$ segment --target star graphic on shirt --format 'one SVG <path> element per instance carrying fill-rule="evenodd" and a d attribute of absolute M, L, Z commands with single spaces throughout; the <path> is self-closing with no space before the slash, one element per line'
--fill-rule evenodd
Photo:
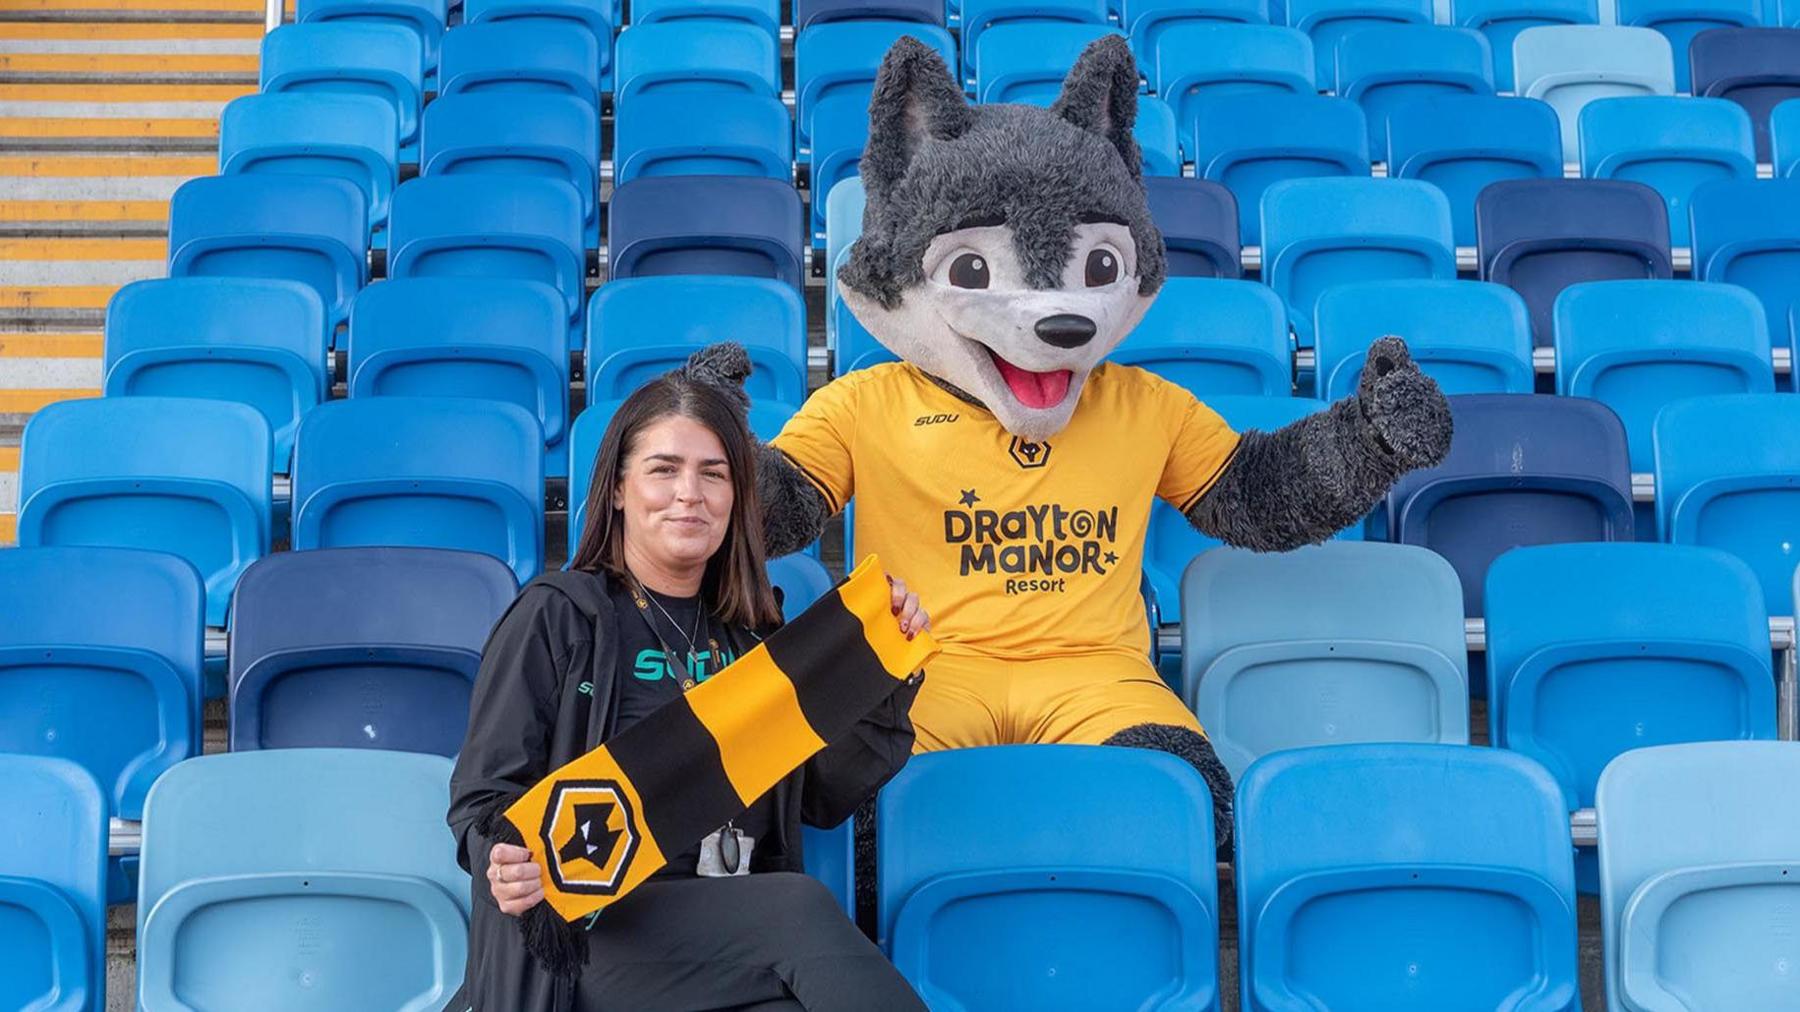
<path fill-rule="evenodd" d="M 959 500 L 960 504 L 966 507 L 971 507 L 980 501 L 974 489 L 967 489 L 962 491 L 961 497 Z"/>
<path fill-rule="evenodd" d="M 1118 558 L 1115 552 L 1108 551 L 1104 556 L 1104 561 L 1109 565 L 1117 562 Z"/>

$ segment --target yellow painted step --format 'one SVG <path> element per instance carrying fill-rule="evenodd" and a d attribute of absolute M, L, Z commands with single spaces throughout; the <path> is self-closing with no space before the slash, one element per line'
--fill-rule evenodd
<path fill-rule="evenodd" d="M 168 201 L 13 201 L 0 200 L 0 222 L 123 221 L 166 221 L 169 213 Z"/>
<path fill-rule="evenodd" d="M 23 358 L 100 358 L 103 352 L 103 334 L 95 332 L 74 333 L 0 333 L 0 358 L 12 357 Z M 0 465 L 4 460 L 4 448 L 0 448 Z"/>
<path fill-rule="evenodd" d="M 216 138 L 218 134 L 218 120 L 201 118 L 81 117 L 0 117 L 0 137 L 53 139 L 72 138 Z M 0 53 L 0 69 L 8 57 Z"/>
<path fill-rule="evenodd" d="M 16 446 L 0 446 L 0 473 L 8 473 L 15 472 L 19 469 L 20 449 Z"/>
<path fill-rule="evenodd" d="M 34 413 L 49 404 L 65 400 L 99 397 L 100 391 L 96 389 L 0 389 L 0 414 L 16 413 L 29 414 Z"/>
<path fill-rule="evenodd" d="M 139 22 L 103 23 L 85 22 L 0 22 L 0 40 L 140 40 L 163 39 L 257 39 L 265 33 L 261 23 L 191 23 Z"/>
<path fill-rule="evenodd" d="M 71 177 L 191 177 L 214 174 L 218 168 L 216 156 L 68 156 L 46 155 L 0 157 L 0 177 L 66 178 Z"/>
<path fill-rule="evenodd" d="M 16 540 L 16 515 L 11 513 L 0 513 L 0 545 L 13 545 Z"/>
<path fill-rule="evenodd" d="M 131 84 L 109 85 L 75 84 L 0 84 L 0 100 L 15 101 L 69 102 L 102 101 L 120 103 L 145 102 L 223 102 L 258 91 L 254 83 L 238 84 Z"/>
<path fill-rule="evenodd" d="M 113 285 L 88 286 L 0 286 L 0 309 L 23 310 L 66 309 L 104 309 L 119 286 Z"/>
<path fill-rule="evenodd" d="M 0 261 L 67 261 L 162 260 L 167 252 L 167 245 L 162 239 L 68 238 L 40 238 L 10 239 L 0 238 Z"/>
<path fill-rule="evenodd" d="M 89 53 L 55 54 L 0 54 L 0 72 L 92 74 L 99 73 L 257 73 L 260 58 L 252 54 L 93 54 Z"/>
<path fill-rule="evenodd" d="M 263 15 L 265 8 L 262 0 L 0 0 L 0 12 L 33 12 L 89 10 L 143 11 L 212 11 Z M 286 0 L 286 11 L 294 12 L 294 0 Z"/>

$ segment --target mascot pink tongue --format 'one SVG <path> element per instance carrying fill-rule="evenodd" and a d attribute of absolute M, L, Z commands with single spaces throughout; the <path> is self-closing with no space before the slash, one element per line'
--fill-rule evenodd
<path fill-rule="evenodd" d="M 1047 372 L 1033 372 L 1021 369 L 996 356 L 992 357 L 1004 381 L 1014 396 L 1028 408 L 1043 409 L 1054 407 L 1062 401 L 1068 390 L 1072 377 L 1071 370 L 1059 370 Z"/>

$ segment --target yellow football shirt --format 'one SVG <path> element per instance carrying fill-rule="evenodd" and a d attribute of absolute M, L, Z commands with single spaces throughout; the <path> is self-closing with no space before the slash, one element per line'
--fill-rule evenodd
<path fill-rule="evenodd" d="M 1185 510 L 1209 489 L 1238 446 L 1238 437 L 1218 415 L 1182 388 L 1138 368 L 1104 363 L 1090 374 L 1069 426 L 1045 443 L 1031 444 L 1007 432 L 990 412 L 954 397 L 909 363 L 891 363 L 851 372 L 813 394 L 773 443 L 814 482 L 835 513 L 855 498 L 850 563 L 871 552 L 919 593 L 945 652 L 1006 659 L 1100 652 L 1148 656 L 1148 632 L 1140 589 L 1143 544 L 1154 496 Z"/>

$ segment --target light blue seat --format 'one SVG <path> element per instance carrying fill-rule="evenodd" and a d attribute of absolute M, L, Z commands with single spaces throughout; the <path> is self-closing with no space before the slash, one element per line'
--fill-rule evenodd
<path fill-rule="evenodd" d="M 0 806 L 9 814 L 0 823 L 0 1003 L 15 1009 L 81 1010 L 105 1008 L 106 921 L 105 870 L 108 844 L 107 808 L 94 778 L 72 762 L 35 756 L 0 754 Z"/>
<path fill-rule="evenodd" d="M 981 39 L 990 29 L 1021 23 L 1067 23 L 1103 26 L 1110 24 L 1106 0 L 962 0 L 960 35 L 963 79 L 966 85 L 975 81 L 980 74 L 979 55 Z"/>
<path fill-rule="evenodd" d="M 237 402 L 142 396 L 55 402 L 34 414 L 26 426 L 20 448 L 18 546 L 88 546 L 149 549 L 182 557 L 202 575 L 206 589 L 206 625 L 224 626 L 230 597 L 241 571 L 271 549 L 271 437 L 268 423 L 256 409 Z"/>
<path fill-rule="evenodd" d="M 559 94 L 523 94 L 493 92 L 450 95 L 433 101 L 425 112 L 421 143 L 421 174 L 429 179 L 450 176 L 523 176 L 567 182 L 580 197 L 583 246 L 598 246 L 600 125 L 597 113 L 585 100 Z M 497 192 L 489 202 L 498 203 L 502 198 Z"/>
<path fill-rule="evenodd" d="M 1106 24 L 1061 22 L 1009 21 L 992 27 L 981 33 L 974 47 L 973 61 L 976 99 L 983 103 L 1022 103 L 1048 107 L 1057 99 L 1070 69 L 1085 49 L 1100 37 L 1120 34 L 1119 30 Z"/>
<path fill-rule="evenodd" d="M 1270 0 L 1122 0 L 1119 23 L 1129 34 L 1132 49 L 1143 67 L 1152 67 L 1163 31 L 1184 22 L 1268 24 L 1270 19 Z"/>
<path fill-rule="evenodd" d="M 861 108 L 865 121 L 876 72 L 888 49 L 903 35 L 915 38 L 937 51 L 954 74 L 958 65 L 955 39 L 943 27 L 913 22 L 880 20 L 872 21 L 834 21 L 807 25 L 795 40 L 795 110 L 796 148 L 803 161 L 813 153 L 813 114 L 826 100 L 849 95 L 851 102 Z"/>
<path fill-rule="evenodd" d="M 391 195 L 397 181 L 397 120 L 392 105 L 369 95 L 294 93 L 246 95 L 227 104 L 220 119 L 220 174 L 265 173 L 336 176 L 355 184 L 363 193 L 372 230 L 385 230 Z"/>
<path fill-rule="evenodd" d="M 620 103 L 615 114 L 614 186 L 642 176 L 714 175 L 753 176 L 788 181 L 793 178 L 792 126 L 787 109 L 778 98 L 748 94 L 690 94 L 653 91 Z"/>
<path fill-rule="evenodd" d="M 1775 738 L 1775 693 L 1762 595 L 1748 566 L 1722 551 L 1690 546 L 1615 543 L 1546 545 L 1517 549 L 1498 557 L 1488 571 L 1486 594 L 1489 739 L 1494 745 L 1520 752 L 1543 764 L 1559 784 L 1567 810 L 1593 806 L 1600 771 L 1619 754 L 1639 747 L 1692 741 Z M 1577 882 L 1585 892 L 1599 887 L 1592 851 L 1582 851 L 1577 858 Z"/>
<path fill-rule="evenodd" d="M 530 413 L 514 404 L 458 398 L 374 397 L 331 402 L 309 412 L 299 429 L 293 480 L 293 548 L 300 549 L 377 546 L 444 548 L 484 552 L 506 562 L 522 585 L 537 575 L 543 560 L 543 472 L 541 431 Z"/>
<path fill-rule="evenodd" d="M 599 75 L 599 91 L 612 91 L 614 76 L 614 34 L 620 19 L 620 3 L 616 0 L 463 0 L 463 26 L 520 25 L 545 29 L 549 35 L 591 39 L 596 49 L 596 59 L 586 66 Z M 444 59 L 449 62 L 451 47 L 455 46 L 453 30 L 446 38 Z M 485 36 L 482 42 L 503 40 L 503 36 Z M 567 65 L 559 57 L 555 62 L 558 67 Z M 580 45 L 572 41 L 557 47 Z M 451 71 L 447 67 L 444 71 L 446 81 Z"/>
<path fill-rule="evenodd" d="M 1669 404 L 1658 415 L 1653 426 L 1657 526 L 1662 539 L 1668 543 L 1722 548 L 1743 560 L 1756 572 L 1770 615 L 1782 616 L 1794 614 L 1793 574 L 1800 557 L 1800 447 L 1793 435 L 1800 423 L 1800 398 L 1784 394 L 1737 395 L 1686 399 Z"/>
<path fill-rule="evenodd" d="M 1259 24 L 1197 23 L 1174 24 L 1162 31 L 1150 66 L 1153 91 L 1174 108 L 1185 160 L 1200 163 L 1194 124 L 1201 105 L 1216 99 L 1231 102 L 1257 95 L 1312 96 L 1316 94 L 1313 46 L 1303 31 Z"/>
<path fill-rule="evenodd" d="M 1429 184 L 1413 180 L 1381 180 L 1361 178 L 1290 179 L 1270 185 L 1262 197 L 1263 278 L 1285 302 L 1300 346 L 1310 348 L 1314 308 L 1319 294 L 1333 285 L 1371 280 L 1424 279 L 1455 279 L 1457 271 L 1449 204 L 1442 193 Z"/>
<path fill-rule="evenodd" d="M 1258 94 L 1208 98 L 1195 104 L 1184 144 L 1191 146 L 1196 176 L 1223 183 L 1236 198 L 1241 241 L 1248 246 L 1262 242 L 1262 220 L 1257 210 L 1270 186 L 1283 180 L 1342 176 L 1366 178 L 1370 173 L 1367 121 L 1358 105 L 1345 99 L 1312 95 Z"/>
<path fill-rule="evenodd" d="M 1692 235 L 1692 268 L 1695 279 L 1741 286 L 1753 292 L 1762 303 L 1772 330 L 1780 331 L 1800 295 L 1800 179 L 1733 180 L 1710 183 L 1695 189 L 1689 206 Z"/>
<path fill-rule="evenodd" d="M 1174 177 L 1182 175 L 1182 162 L 1179 145 L 1179 134 L 1173 107 L 1155 96 L 1141 95 L 1138 100 L 1137 117 L 1134 124 L 1133 135 L 1140 148 L 1143 174 Z"/>
<path fill-rule="evenodd" d="M 1454 237 L 1458 246 L 1474 246 L 1477 241 L 1475 207 L 1479 193 L 1491 183 L 1513 179 L 1560 179 L 1563 172 L 1561 134 L 1555 111 L 1544 103 L 1530 99 L 1467 95 L 1455 95 L 1407 102 L 1388 111 L 1385 157 L 1389 178 L 1416 179 L 1433 184 L 1444 192 L 1452 207 Z"/>
<path fill-rule="evenodd" d="M 1488 39 L 1493 59 L 1495 86 L 1502 91 L 1514 91 L 1513 43 L 1518 34 L 1528 28 L 1541 26 L 1595 24 L 1599 22 L 1598 0 L 1450 0 L 1450 23 L 1456 26 L 1478 30 Z"/>
<path fill-rule="evenodd" d="M 1770 111 L 1770 138 L 1771 158 L 1776 178 L 1790 178 L 1800 173 L 1800 99 L 1792 99 L 1778 104 Z"/>
<path fill-rule="evenodd" d="M 818 559 L 802 553 L 793 553 L 767 561 L 767 571 L 771 583 L 780 597 L 784 618 L 790 620 L 802 612 L 819 598 L 832 590 L 836 582 Z"/>
<path fill-rule="evenodd" d="M 1524 29 L 1513 39 L 1514 88 L 1521 96 L 1545 101 L 1557 111 L 1562 131 L 1562 148 L 1566 157 L 1578 151 L 1578 117 L 1583 106 L 1596 99 L 1649 95 L 1674 95 L 1675 83 L 1672 52 L 1666 38 L 1653 30 L 1612 25 L 1548 25 Z"/>
<path fill-rule="evenodd" d="M 440 97 L 484 92 L 569 94 L 599 110 L 602 92 L 610 87 L 610 34 L 605 46 L 590 32 L 558 18 L 502 18 L 479 23 L 465 23 L 444 37 L 440 66 Z"/>
<path fill-rule="evenodd" d="M 1340 41 L 1361 30 L 1382 25 L 1401 24 L 1431 25 L 1433 18 L 1431 0 L 1285 0 L 1287 24 L 1308 34 L 1312 41 L 1315 54 L 1315 77 L 1322 82 L 1334 81 L 1335 55 Z"/>
<path fill-rule="evenodd" d="M 1253 282 L 1210 278 L 1170 277 L 1141 321 L 1110 356 L 1113 362 L 1145 368 L 1204 398 L 1216 395 L 1287 396 L 1292 390 L 1291 357 L 1284 307 L 1267 287 Z"/>
<path fill-rule="evenodd" d="M 1360 29 L 1344 37 L 1337 47 L 1335 75 L 1337 95 L 1359 103 L 1368 122 L 1371 152 L 1386 152 L 1389 119 L 1392 112 L 1416 102 L 1448 96 L 1490 96 L 1495 92 L 1488 40 L 1476 31 L 1424 24 L 1380 25 Z"/>
<path fill-rule="evenodd" d="M 1393 334 L 1406 340 L 1413 360 L 1448 394 L 1493 393 L 1530 393 L 1535 389 L 1529 323 L 1524 303 L 1515 292 L 1503 286 L 1475 281 L 1406 280 L 1368 282 L 1334 287 L 1321 293 L 1315 311 L 1315 346 L 1317 366 L 1312 375 L 1311 394 L 1332 402 L 1356 392 L 1368 349 L 1378 338 Z"/>
<path fill-rule="evenodd" d="M 877 864 L 880 935 L 896 965 L 931 1008 L 1217 1009 L 1218 897 L 1211 798 L 1204 780 L 1185 762 L 1162 752 L 1094 746 L 1025 745 L 953 750 L 915 757 L 878 796 Z M 1102 825 L 1131 826 L 1130 832 L 1093 832 Z"/>
<path fill-rule="evenodd" d="M 1445 559 L 1421 547 L 1373 542 L 1334 542 L 1277 554 L 1218 547 L 1195 558 L 1182 577 L 1183 697 L 1196 714 L 1227 769 L 1238 779 L 1257 758 L 1283 749 L 1362 742 L 1467 743 L 1469 688 L 1461 595 L 1456 572 Z"/>
<path fill-rule="evenodd" d="M 435 80 L 442 38 L 448 17 L 447 0 L 298 0 L 294 19 L 300 23 L 344 23 L 390 25 L 405 29 L 414 36 L 419 53 L 421 67 L 427 82 Z"/>
<path fill-rule="evenodd" d="M 781 91 L 780 55 L 778 41 L 765 31 L 742 23 L 687 21 L 637 26 L 619 34 L 615 51 L 616 99 L 621 105 L 639 95 L 660 92 L 688 92 L 706 94 L 741 92 L 779 98 Z"/>
<path fill-rule="evenodd" d="M 1245 1012 L 1314 1008 L 1431 1012 L 1457 1008 L 1500 1008 L 1549 1012 L 1578 1011 L 1576 912 L 1569 825 L 1554 782 L 1537 763 L 1505 751 L 1449 745 L 1371 744 L 1297 750 L 1267 757 L 1252 768 L 1239 785 L 1236 807 L 1240 974 Z"/>
<path fill-rule="evenodd" d="M 1600 894 L 1608 1012 L 1707 1009 L 1773 1010 L 1788 1007 L 1793 995 L 1792 965 L 1800 955 L 1793 932 L 1785 930 L 1800 884 L 1792 872 L 1800 860 L 1800 750 L 1788 742 L 1712 742 L 1639 749 L 1618 757 L 1601 775 L 1597 808 L 1600 843 Z"/>
<path fill-rule="evenodd" d="M 102 389 L 107 397 L 154 396 L 236 400 L 258 409 L 271 427 L 274 473 L 288 473 L 294 432 L 302 414 L 328 397 L 327 349 L 330 343 L 323 307 L 316 292 L 300 282 L 242 278 L 185 277 L 137 281 L 122 287 L 107 305 Z"/>
<path fill-rule="evenodd" d="M 1774 392 L 1769 332 L 1761 305 L 1750 291 L 1730 285 L 1671 281 L 1606 281 L 1572 285 L 1559 295 L 1553 308 L 1558 394 L 1599 400 L 1614 410 L 1626 427 L 1633 472 L 1649 472 L 1653 467 L 1652 426 L 1662 407 L 1685 398 L 1718 394 Z"/>
<path fill-rule="evenodd" d="M 835 336 L 839 313 L 837 272 L 847 258 L 850 247 L 860 235 L 866 203 L 866 190 L 859 176 L 851 176 L 831 188 L 826 196 L 826 244 L 827 276 L 826 295 L 827 317 L 826 323 L 828 343 L 835 348 Z"/>
<path fill-rule="evenodd" d="M 1756 173 L 1752 123 L 1741 106 L 1724 99 L 1643 96 L 1592 101 L 1583 107 L 1579 115 L 1581 173 L 1587 178 L 1631 180 L 1656 188 L 1668 205 L 1672 245 L 1685 247 L 1689 242 L 1688 200 L 1697 186 L 1724 179 L 1754 180 Z"/>
<path fill-rule="evenodd" d="M 350 94 L 376 97 L 394 109 L 401 161 L 414 161 L 424 85 L 418 37 L 410 30 L 393 24 L 317 23 L 282 25 L 264 37 L 261 47 L 260 89 L 261 93 Z"/>
<path fill-rule="evenodd" d="M 470 882 L 455 860 L 456 843 L 444 822 L 452 762 L 441 756 L 364 749 L 279 749 L 203 756 L 173 768 L 152 790 L 144 817 L 142 874 L 136 926 L 138 1009 L 199 1007 L 427 1009 L 441 1007 L 458 987 L 467 957 Z"/>
<path fill-rule="evenodd" d="M 565 476 L 569 378 L 566 327 L 561 296 L 549 286 L 529 281 L 464 278 L 413 278 L 389 281 L 369 288 L 359 297 L 352 311 L 348 343 L 347 385 L 349 397 L 457 397 L 502 401 L 518 405 L 536 418 L 544 438 L 543 459 L 546 476 Z"/>
<path fill-rule="evenodd" d="M 1711 29 L 1754 27 L 1763 25 L 1763 9 L 1759 0 L 1615 0 L 1617 24 L 1654 29 L 1668 38 L 1674 56 L 1675 88 L 1684 93 L 1690 90 L 1689 45 L 1697 34 Z"/>
<path fill-rule="evenodd" d="M 780 36 L 781 14 L 779 0 L 630 0 L 630 25 L 637 26 L 655 23 L 694 21 L 748 24 L 766 32 L 772 37 Z"/>
<path fill-rule="evenodd" d="M 772 279 L 693 275 L 620 279 L 598 288 L 590 305 L 587 379 L 588 403 L 624 398 L 648 381 L 681 365 L 692 353 L 709 344 L 730 340 L 744 345 L 754 369 L 745 386 L 753 403 L 764 398 L 797 405 L 805 399 L 807 358 L 804 302 L 791 286 Z"/>

